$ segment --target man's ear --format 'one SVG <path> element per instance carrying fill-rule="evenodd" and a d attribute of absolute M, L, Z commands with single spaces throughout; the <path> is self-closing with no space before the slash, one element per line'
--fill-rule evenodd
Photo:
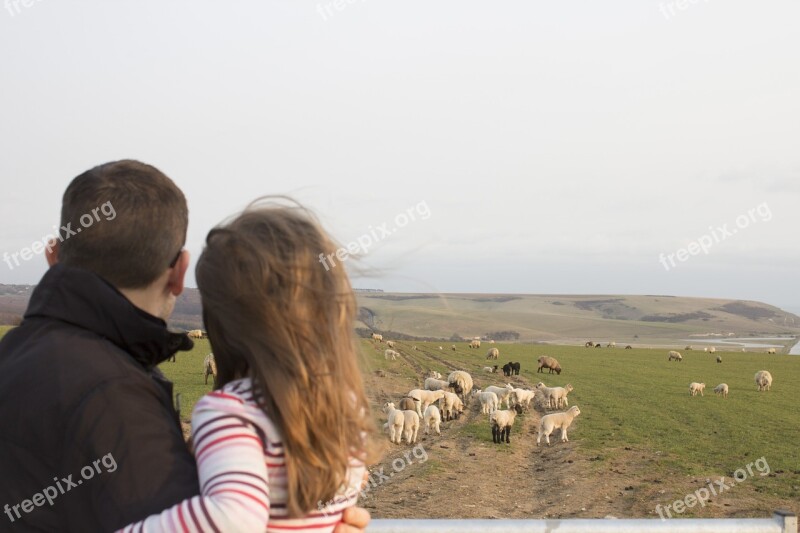
<path fill-rule="evenodd" d="M 49 267 L 51 267 L 58 263 L 59 241 L 55 238 L 50 238 L 45 248 L 45 257 Z"/>
<path fill-rule="evenodd" d="M 186 250 L 182 250 L 180 255 L 174 267 L 171 268 L 168 280 L 168 289 L 172 295 L 177 296 L 181 294 L 184 288 L 185 275 L 188 269 L 190 261 L 190 253 Z"/>

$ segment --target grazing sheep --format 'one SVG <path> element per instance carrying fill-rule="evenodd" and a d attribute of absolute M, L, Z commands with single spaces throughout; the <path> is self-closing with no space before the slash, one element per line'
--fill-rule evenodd
<path fill-rule="evenodd" d="M 418 431 L 420 424 L 420 416 L 415 410 L 407 410 L 403 411 L 404 417 L 403 436 L 408 444 L 413 444 L 416 442 Z"/>
<path fill-rule="evenodd" d="M 550 389 L 549 399 L 552 407 L 561 409 L 568 406 L 568 402 L 567 397 L 568 393 L 575 389 L 573 387 L 571 384 L 568 384 L 564 387 L 554 387 Z"/>
<path fill-rule="evenodd" d="M 538 367 L 537 372 L 543 372 L 544 367 L 548 369 L 551 375 L 554 370 L 559 376 L 562 370 L 560 365 L 557 360 L 551 357 L 547 356 L 542 356 L 538 358 Z"/>
<path fill-rule="evenodd" d="M 407 397 L 414 399 L 416 404 L 415 408 L 418 415 L 421 416 L 425 409 L 432 403 L 440 399 L 444 396 L 444 390 L 438 390 L 434 391 L 419 389 L 413 389 L 407 395 Z"/>
<path fill-rule="evenodd" d="M 693 350 L 693 347 L 691 345 L 687 345 L 684 349 L 685 351 L 689 351 Z"/>
<path fill-rule="evenodd" d="M 701 396 L 704 396 L 703 392 L 705 387 L 705 383 L 701 383 L 693 382 L 689 384 L 689 394 L 692 396 L 696 396 L 698 392 L 699 392 Z"/>
<path fill-rule="evenodd" d="M 602 345 L 600 343 L 596 343 L 595 346 L 595 348 L 602 348 Z"/>
<path fill-rule="evenodd" d="M 439 409 L 434 405 L 430 405 L 425 410 L 423 418 L 425 434 L 429 434 L 429 429 L 433 429 L 437 435 L 441 434 L 440 428 L 441 420 L 441 415 Z"/>
<path fill-rule="evenodd" d="M 191 330 L 187 332 L 187 336 L 194 339 L 194 338 L 199 339 L 205 338 L 205 335 L 203 331 L 199 329 L 194 329 L 196 330 Z"/>
<path fill-rule="evenodd" d="M 451 349 L 452 351 L 456 351 L 457 349 L 456 350 L 456 345 L 451 345 Z"/>
<path fill-rule="evenodd" d="M 709 353 L 714 353 L 716 352 L 716 348 L 712 346 L 713 347 L 709 347 L 708 352 Z"/>
<path fill-rule="evenodd" d="M 407 410 L 416 410 L 417 402 L 413 398 L 405 397 L 400 400 L 399 405 L 399 409 L 404 411 Z"/>
<path fill-rule="evenodd" d="M 384 405 L 383 410 L 387 415 L 388 420 L 384 427 L 388 427 L 390 434 L 390 442 L 399 444 L 401 441 L 405 419 L 404 412 L 395 408 L 394 402 L 389 402 Z"/>
<path fill-rule="evenodd" d="M 722 358 L 721 356 L 717 356 L 716 358 L 716 362 L 718 363 L 722 363 Z"/>
<path fill-rule="evenodd" d="M 625 347 L 626 351 L 628 349 L 632 349 L 632 346 L 630 345 L 626 345 Z"/>
<path fill-rule="evenodd" d="M 587 348 L 595 347 L 594 346 L 594 342 L 592 341 L 587 341 L 584 346 Z"/>
<path fill-rule="evenodd" d="M 755 374 L 755 382 L 758 387 L 758 391 L 769 391 L 773 380 L 771 373 L 765 370 L 761 370 Z"/>
<path fill-rule="evenodd" d="M 383 338 L 381 334 L 372 333 L 372 340 L 376 340 L 381 343 L 383 342 Z"/>
<path fill-rule="evenodd" d="M 549 414 L 542 417 L 539 424 L 539 430 L 537 440 L 537 447 L 540 443 L 542 436 L 544 436 L 548 447 L 550 443 L 549 437 L 555 429 L 561 429 L 561 442 L 568 442 L 567 431 L 576 416 L 580 414 L 579 406 L 574 406 L 563 412 Z"/>
<path fill-rule="evenodd" d="M 458 417 L 464 411 L 464 404 L 457 394 L 445 390 L 445 395 L 440 401 L 440 407 L 443 419 L 448 421 Z"/>
<path fill-rule="evenodd" d="M 392 361 L 396 360 L 398 355 L 400 355 L 397 351 L 390 349 L 386 349 L 384 353 L 384 356 L 386 360 L 392 360 Z"/>
<path fill-rule="evenodd" d="M 507 410 L 510 407 L 511 397 L 510 397 L 514 387 L 509 384 L 505 387 L 489 386 L 484 389 L 484 392 L 492 392 L 496 394 L 498 399 L 498 408 L 501 403 L 505 401 Z"/>
<path fill-rule="evenodd" d="M 442 378 L 442 374 L 436 371 L 432 370 L 430 370 L 427 375 L 426 377 L 431 377 L 436 379 L 440 379 Z"/>
<path fill-rule="evenodd" d="M 511 364 L 512 370 L 514 375 L 519 375 L 521 367 L 521 364 L 518 362 L 512 362 Z"/>
<path fill-rule="evenodd" d="M 449 387 L 449 383 L 446 381 L 434 378 L 426 378 L 424 385 L 424 389 L 431 391 L 441 390 L 445 390 Z"/>
<path fill-rule="evenodd" d="M 522 408 L 518 405 L 512 410 L 496 410 L 490 414 L 490 423 L 494 443 L 502 443 L 505 438 L 505 443 L 510 443 L 510 430 L 514 423 L 516 415 L 522 413 Z"/>
<path fill-rule="evenodd" d="M 502 366 L 503 375 L 506 376 L 511 376 L 513 371 L 512 364 L 513 363 L 509 362 Z"/>
<path fill-rule="evenodd" d="M 476 395 L 481 407 L 481 414 L 490 414 L 494 411 L 500 408 L 498 396 L 493 392 L 478 392 Z"/>
<path fill-rule="evenodd" d="M 776 349 L 774 348 L 769 348 L 767 351 L 768 354 L 776 354 Z"/>
<path fill-rule="evenodd" d="M 390 341 L 386 341 L 386 343 L 387 347 L 392 348 L 394 348 L 395 344 L 394 341 L 388 340 Z"/>
<path fill-rule="evenodd" d="M 490 348 L 487 353 L 486 359 L 488 360 L 492 359 L 496 359 L 495 360 L 499 358 L 499 350 L 496 348 Z"/>
<path fill-rule="evenodd" d="M 450 388 L 452 388 L 455 393 L 460 395 L 462 401 L 466 401 L 467 397 L 473 388 L 473 380 L 470 374 L 464 371 L 455 371 L 450 373 L 447 379 Z"/>
<path fill-rule="evenodd" d="M 681 360 L 682 362 L 682 356 L 679 352 L 675 351 L 669 351 L 668 354 L 668 361 L 676 360 L 680 362 Z"/>
<path fill-rule="evenodd" d="M 724 383 L 720 384 L 714 388 L 714 393 L 720 395 L 722 395 L 722 397 L 727 398 L 729 389 L 728 385 Z"/>
<path fill-rule="evenodd" d="M 215 388 L 217 385 L 217 367 L 213 353 L 209 353 L 204 360 L 204 364 L 205 384 L 207 385 L 209 375 L 213 376 L 212 381 Z"/>
<path fill-rule="evenodd" d="M 480 340 L 472 340 L 469 344 L 469 348 L 480 348 L 481 343 Z"/>
<path fill-rule="evenodd" d="M 607 348 L 614 348 L 616 347 L 616 343 L 613 341 L 612 341 L 608 343 Z"/>

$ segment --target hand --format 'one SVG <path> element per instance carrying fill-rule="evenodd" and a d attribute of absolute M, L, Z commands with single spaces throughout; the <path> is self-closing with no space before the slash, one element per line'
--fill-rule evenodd
<path fill-rule="evenodd" d="M 342 517 L 342 522 L 338 523 L 333 533 L 359 533 L 365 530 L 371 518 L 369 513 L 366 509 L 359 507 L 351 507 L 344 510 Z"/>

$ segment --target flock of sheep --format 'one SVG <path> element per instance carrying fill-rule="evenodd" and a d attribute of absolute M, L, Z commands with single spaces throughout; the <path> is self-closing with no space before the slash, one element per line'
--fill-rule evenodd
<path fill-rule="evenodd" d="M 772 383 L 772 377 L 769 371 L 761 370 L 755 374 L 754 378 L 758 392 L 770 390 Z M 705 387 L 705 383 L 693 382 L 689 384 L 689 396 L 695 396 L 699 393 L 702 397 Z M 713 389 L 714 393 L 723 397 L 727 398 L 729 391 L 729 386 L 725 383 L 721 383 Z M 683 358 L 682 354 L 673 350 L 668 352 L 668 361 L 676 361 L 681 362 Z M 703 348 L 707 353 L 716 353 L 715 347 Z M 716 358 L 716 363 L 722 363 L 722 357 L 718 355 Z M 773 354 L 776 352 L 773 347 L 767 351 Z M 687 346 L 684 350 L 692 350 L 692 346 Z"/>

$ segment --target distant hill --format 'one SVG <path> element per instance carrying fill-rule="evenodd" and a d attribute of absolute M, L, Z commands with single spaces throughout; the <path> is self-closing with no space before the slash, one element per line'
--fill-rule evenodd
<path fill-rule="evenodd" d="M 587 340 L 643 345 L 674 342 L 688 338 L 718 338 L 736 336 L 800 335 L 800 316 L 757 301 L 679 297 L 660 295 L 555 295 L 390 293 L 360 290 L 356 292 L 359 306 L 359 332 L 364 335 L 376 330 L 398 339 L 457 340 L 484 336 L 498 341 L 583 343 Z M 14 324 L 20 321 L 33 286 L 0 285 L 0 324 Z M 189 329 L 202 328 L 200 299 L 198 289 L 187 289 L 178 299 L 170 324 L 174 328 Z"/>

